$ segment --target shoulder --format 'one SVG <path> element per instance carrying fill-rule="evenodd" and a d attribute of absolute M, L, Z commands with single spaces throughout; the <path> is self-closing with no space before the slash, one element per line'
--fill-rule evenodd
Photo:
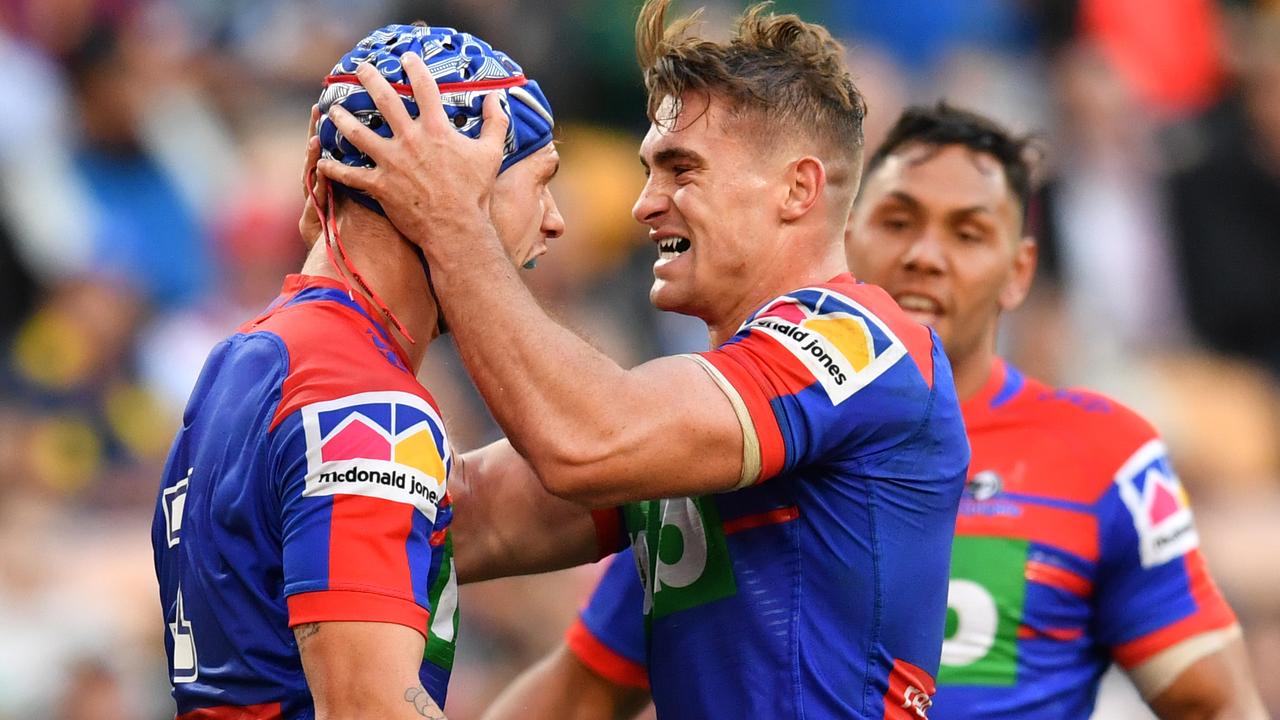
<path fill-rule="evenodd" d="M 1096 501 L 1157 464 L 1168 465 L 1167 450 L 1155 427 L 1135 410 L 1104 394 L 1091 390 L 1075 388 L 1053 388 L 1029 377 L 1015 402 L 1009 404 L 1009 410 L 1020 416 L 1020 421 L 1055 448 L 1052 452 L 1077 480 L 1074 484 L 1083 501 Z"/>
<path fill-rule="evenodd" d="M 405 397 L 404 401 L 438 415 L 434 401 L 404 364 L 378 328 L 356 309 L 332 301 L 313 301 L 280 308 L 260 321 L 241 327 L 249 332 L 276 336 L 287 360 L 287 371 L 281 392 L 281 399 L 272 426 L 303 407 L 329 403 L 356 403 L 363 396 L 391 393 Z"/>
<path fill-rule="evenodd" d="M 769 337 L 789 353 L 779 353 L 781 358 L 792 357 L 805 367 L 837 404 L 896 366 L 905 357 L 910 357 L 927 384 L 932 385 L 933 363 L 933 343 L 930 331 L 907 318 L 888 295 L 878 287 L 857 282 L 846 274 L 827 283 L 798 289 L 772 299 L 749 319 L 734 340 L 741 340 L 755 333 Z"/>
<path fill-rule="evenodd" d="M 1102 464 L 1116 467 L 1140 447 L 1158 438 L 1158 433 L 1154 426 L 1136 411 L 1106 395 L 1092 390 L 1076 388 L 1053 388 L 1031 379 L 1027 384 L 1024 395 L 1027 410 L 1041 423 L 1052 426 L 1053 430 L 1076 444 L 1088 446 L 1089 455 Z"/>

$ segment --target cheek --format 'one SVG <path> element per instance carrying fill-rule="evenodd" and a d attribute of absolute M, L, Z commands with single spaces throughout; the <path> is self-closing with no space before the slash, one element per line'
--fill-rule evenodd
<path fill-rule="evenodd" d="M 846 255 L 851 271 L 861 279 L 874 283 L 882 282 L 890 271 L 897 265 L 901 250 L 900 244 L 893 242 L 891 238 L 878 237 L 874 232 L 864 229 L 859 229 L 846 238 Z"/>

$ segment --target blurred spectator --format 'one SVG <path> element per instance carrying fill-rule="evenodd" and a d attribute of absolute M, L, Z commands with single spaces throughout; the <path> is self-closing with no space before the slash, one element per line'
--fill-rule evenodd
<path fill-rule="evenodd" d="M 1213 348 L 1262 363 L 1280 378 L 1280 8 L 1242 19 L 1235 24 L 1237 80 L 1231 95 L 1196 121 L 1191 142 L 1177 148 L 1191 162 L 1172 177 L 1169 187 L 1190 321 L 1198 336 Z"/>
<path fill-rule="evenodd" d="M 1157 9 L 1147 0 L 1079 0 L 1079 27 L 1084 38 L 1096 45 L 1103 56 L 1134 90 L 1146 107 L 1164 116 L 1178 116 L 1204 108 L 1217 98 L 1222 84 L 1221 17 L 1216 0 L 1162 0 Z"/>
<path fill-rule="evenodd" d="M 1063 303 L 1074 347 L 1069 367 L 1058 368 L 1057 378 L 1117 390 L 1116 374 L 1144 352 L 1179 346 L 1185 337 L 1181 293 L 1169 234 L 1161 177 L 1164 170 L 1150 109 L 1141 103 L 1135 91 L 1098 46 L 1083 41 L 1063 48 L 1054 69 L 1058 124 L 1051 144 L 1054 159 L 1053 178 L 1045 190 L 1041 233 L 1042 274 L 1049 275 Z"/>
<path fill-rule="evenodd" d="M 68 61 L 77 112 L 82 124 L 83 139 L 75 158 L 75 168 L 97 207 L 92 269 L 135 285 L 149 300 L 161 305 L 179 305 L 198 299 L 208 287 L 210 274 L 204 229 L 199 225 L 195 211 L 173 177 L 147 148 L 139 131 L 151 105 L 159 100 L 150 82 L 164 73 L 154 65 L 168 59 L 152 54 L 156 46 L 101 25 L 92 30 Z"/>
<path fill-rule="evenodd" d="M 4 398 L 22 411 L 26 421 L 19 423 L 28 473 L 21 478 L 70 495 L 93 488 L 107 493 L 101 499 L 119 502 L 128 500 L 124 487 L 94 488 L 96 480 L 140 462 L 162 460 L 172 430 L 171 419 L 161 412 L 149 394 L 135 383 L 132 368 L 134 334 L 142 309 L 137 298 L 126 288 L 95 280 L 85 279 L 64 283 L 52 291 L 49 298 L 24 324 L 15 337 L 12 352 L 0 367 L 0 388 Z M 132 484 L 134 492 L 143 492 L 143 485 Z M 145 488 L 147 496 L 154 494 L 154 486 Z"/>

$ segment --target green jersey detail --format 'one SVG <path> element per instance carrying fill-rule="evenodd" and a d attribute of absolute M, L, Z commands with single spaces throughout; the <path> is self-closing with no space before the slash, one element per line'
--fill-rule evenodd
<path fill-rule="evenodd" d="M 651 620 L 734 595 L 737 589 L 724 532 L 715 502 L 711 497 L 675 498 L 633 503 L 623 508 L 624 518 L 633 543 L 636 560 L 645 592 L 644 607 L 647 619 Z"/>
<path fill-rule="evenodd" d="M 454 659 L 459 618 L 459 609 L 457 599 L 457 580 L 453 560 L 452 532 L 446 535 L 440 566 L 429 592 L 428 598 L 432 609 L 424 655 L 425 659 L 446 670 L 451 670 Z"/>
<path fill-rule="evenodd" d="M 1022 620 L 1026 588 L 1025 571 L 1029 541 L 1009 538 L 956 536 L 953 545 L 946 625 L 938 684 L 998 687 L 1013 687 L 1017 678 L 1017 632 Z"/>

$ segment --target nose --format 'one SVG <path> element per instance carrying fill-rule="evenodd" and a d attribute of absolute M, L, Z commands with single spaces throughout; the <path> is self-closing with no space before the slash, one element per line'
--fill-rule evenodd
<path fill-rule="evenodd" d="M 654 186 L 653 178 L 649 177 L 646 182 L 632 209 L 633 217 L 642 224 L 650 224 L 669 209 L 669 198 L 667 194 Z"/>
<path fill-rule="evenodd" d="M 940 274 L 945 268 L 946 258 L 941 234 L 937 229 L 927 228 L 912 240 L 902 257 L 902 265 L 906 270 L 929 274 Z"/>
<path fill-rule="evenodd" d="M 542 223 L 540 228 L 543 235 L 547 240 L 555 239 L 561 237 L 565 230 L 565 223 L 556 203 L 554 198 L 549 189 L 545 191 L 546 193 L 546 203 L 543 215 Z"/>

